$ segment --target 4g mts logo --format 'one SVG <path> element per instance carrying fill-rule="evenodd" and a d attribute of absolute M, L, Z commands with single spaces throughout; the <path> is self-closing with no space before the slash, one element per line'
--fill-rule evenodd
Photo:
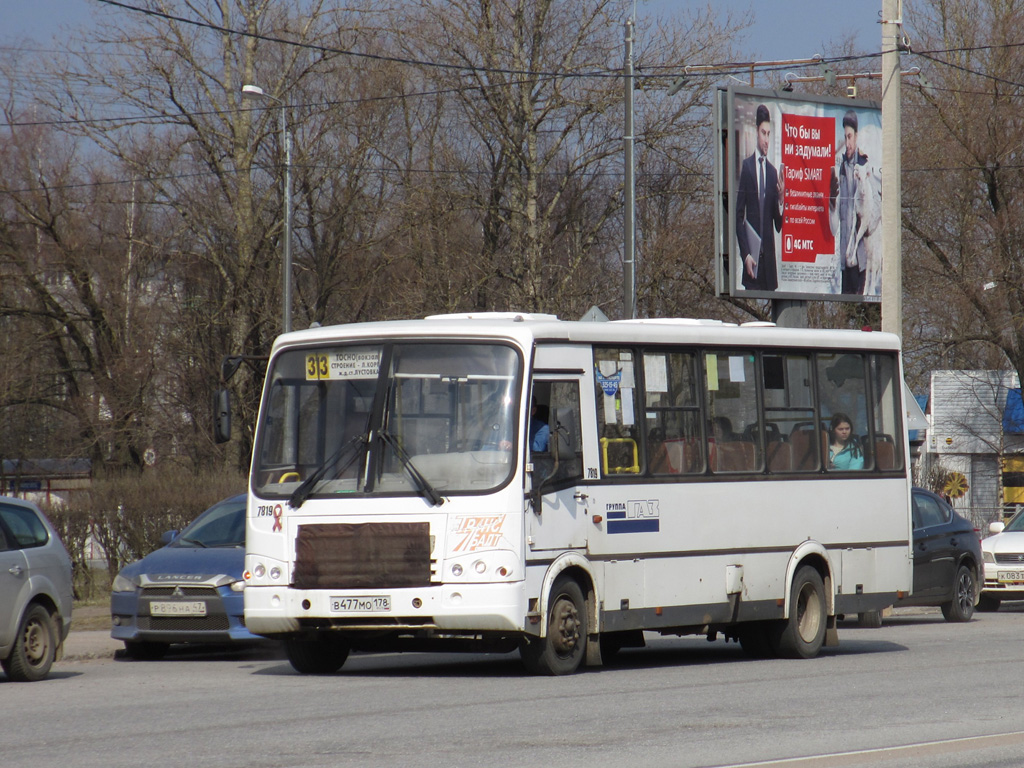
<path fill-rule="evenodd" d="M 791 234 L 784 235 L 784 253 L 789 254 L 799 251 L 811 251 L 815 249 L 815 243 L 813 239 L 806 239 L 796 238 Z"/>

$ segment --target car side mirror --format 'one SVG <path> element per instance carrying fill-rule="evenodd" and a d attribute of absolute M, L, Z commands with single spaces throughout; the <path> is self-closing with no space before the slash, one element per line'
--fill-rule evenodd
<path fill-rule="evenodd" d="M 177 538 L 178 534 L 178 530 L 169 530 L 162 534 L 160 541 L 162 545 L 166 545 L 170 543 Z"/>
<path fill-rule="evenodd" d="M 219 389 L 214 392 L 213 404 L 214 414 L 214 441 L 219 444 L 230 441 L 231 437 L 231 413 L 230 392 L 226 389 Z"/>
<path fill-rule="evenodd" d="M 1005 526 L 1004 522 L 992 522 L 989 526 L 989 534 L 999 534 L 1004 530 Z"/>

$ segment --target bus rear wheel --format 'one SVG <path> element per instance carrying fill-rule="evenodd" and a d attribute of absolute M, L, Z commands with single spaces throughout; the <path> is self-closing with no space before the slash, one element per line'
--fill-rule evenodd
<path fill-rule="evenodd" d="M 313 639 L 305 638 L 290 638 L 285 641 L 285 649 L 288 660 L 295 670 L 304 674 L 331 674 L 338 671 L 346 661 L 350 650 L 348 645 L 334 638 L 320 636 Z"/>
<path fill-rule="evenodd" d="M 529 673 L 541 675 L 560 675 L 571 674 L 578 669 L 586 653 L 588 619 L 586 604 L 581 588 L 575 581 L 567 577 L 556 579 L 550 595 L 546 637 L 525 639 L 520 646 L 520 655 Z"/>
<path fill-rule="evenodd" d="M 823 644 L 827 621 L 827 613 L 823 580 L 815 568 L 804 565 L 797 570 L 792 585 L 789 618 L 781 621 L 776 625 L 771 642 L 777 656 L 785 658 L 812 658 L 816 656 Z"/>

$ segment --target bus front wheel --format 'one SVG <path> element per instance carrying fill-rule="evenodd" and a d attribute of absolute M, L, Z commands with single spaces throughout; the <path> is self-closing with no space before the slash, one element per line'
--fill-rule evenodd
<path fill-rule="evenodd" d="M 777 656 L 787 658 L 812 658 L 818 654 L 823 643 L 827 624 L 827 613 L 823 580 L 815 568 L 805 565 L 797 570 L 792 585 L 789 617 L 778 623 L 773 634 L 772 644 Z"/>
<path fill-rule="evenodd" d="M 285 641 L 285 649 L 288 660 L 295 670 L 304 674 L 331 674 L 338 671 L 344 664 L 349 654 L 349 649 L 348 645 L 334 638 L 321 636 L 313 639 L 303 638 L 290 638 Z"/>
<path fill-rule="evenodd" d="M 575 581 L 567 577 L 556 579 L 550 595 L 546 637 L 525 639 L 520 646 L 520 655 L 528 671 L 540 675 L 560 675 L 571 674 L 577 670 L 585 656 L 588 624 L 586 602 L 581 589 Z"/>

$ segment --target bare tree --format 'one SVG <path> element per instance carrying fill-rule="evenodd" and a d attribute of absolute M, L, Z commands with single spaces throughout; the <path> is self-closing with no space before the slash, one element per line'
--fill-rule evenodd
<path fill-rule="evenodd" d="M 111 181 L 103 168 L 85 160 L 54 131 L 36 126 L 19 128 L 20 117 L 8 113 L 11 135 L 2 153 L 4 203 L 0 228 L 0 264 L 9 281 L 3 293 L 0 315 L 21 332 L 4 342 L 29 367 L 14 372 L 4 392 L 5 406 L 29 405 L 28 413 L 50 412 L 49 424 L 66 424 L 78 438 L 76 448 L 67 443 L 57 454 L 90 456 L 97 466 L 140 467 L 150 435 L 143 426 L 150 404 L 148 394 L 158 366 L 152 350 L 158 346 L 161 303 L 146 300 L 145 287 L 154 270 L 153 253 L 132 238 L 132 229 L 146 223 L 129 220 L 135 214 L 121 204 L 128 187 Z"/>
<path fill-rule="evenodd" d="M 332 59 L 328 49 L 309 46 L 329 39 L 335 31 L 322 2 L 283 4 L 260 0 L 199 0 L 195 2 L 141 1 L 139 14 L 120 11 L 92 43 L 117 56 L 83 56 L 62 66 L 62 87 L 49 92 L 49 105 L 59 114 L 76 119 L 77 130 L 150 190 L 151 197 L 167 211 L 166 268 L 163 288 L 174 300 L 176 333 L 165 350 L 177 362 L 168 391 L 177 395 L 170 401 L 193 449 L 191 458 L 200 465 L 217 454 L 201 436 L 209 431 L 209 393 L 216 385 L 221 360 L 225 354 L 264 355 L 280 329 L 281 285 L 280 241 L 282 226 L 280 188 L 258 178 L 256 158 L 265 137 L 275 135 L 278 113 L 273 103 L 249 104 L 242 100 L 241 85 L 258 84 L 271 96 L 288 104 L 291 90 Z M 234 462 L 247 465 L 262 372 L 257 368 L 235 382 L 241 431 Z M 110 120 L 111 113 L 132 115 L 132 119 Z"/>
<path fill-rule="evenodd" d="M 905 306 L 909 362 L 917 369 L 934 367 L 937 361 L 950 368 L 1004 368 L 1007 364 L 1019 373 L 1024 372 L 1024 198 L 1024 168 L 1022 164 L 1024 85 L 1020 77 L 1024 61 L 1016 36 L 1024 17 L 1024 4 L 1016 0 L 980 0 L 949 2 L 926 0 L 914 4 L 911 16 L 915 49 L 930 87 L 910 91 L 904 111 L 903 244 L 908 292 Z"/>

